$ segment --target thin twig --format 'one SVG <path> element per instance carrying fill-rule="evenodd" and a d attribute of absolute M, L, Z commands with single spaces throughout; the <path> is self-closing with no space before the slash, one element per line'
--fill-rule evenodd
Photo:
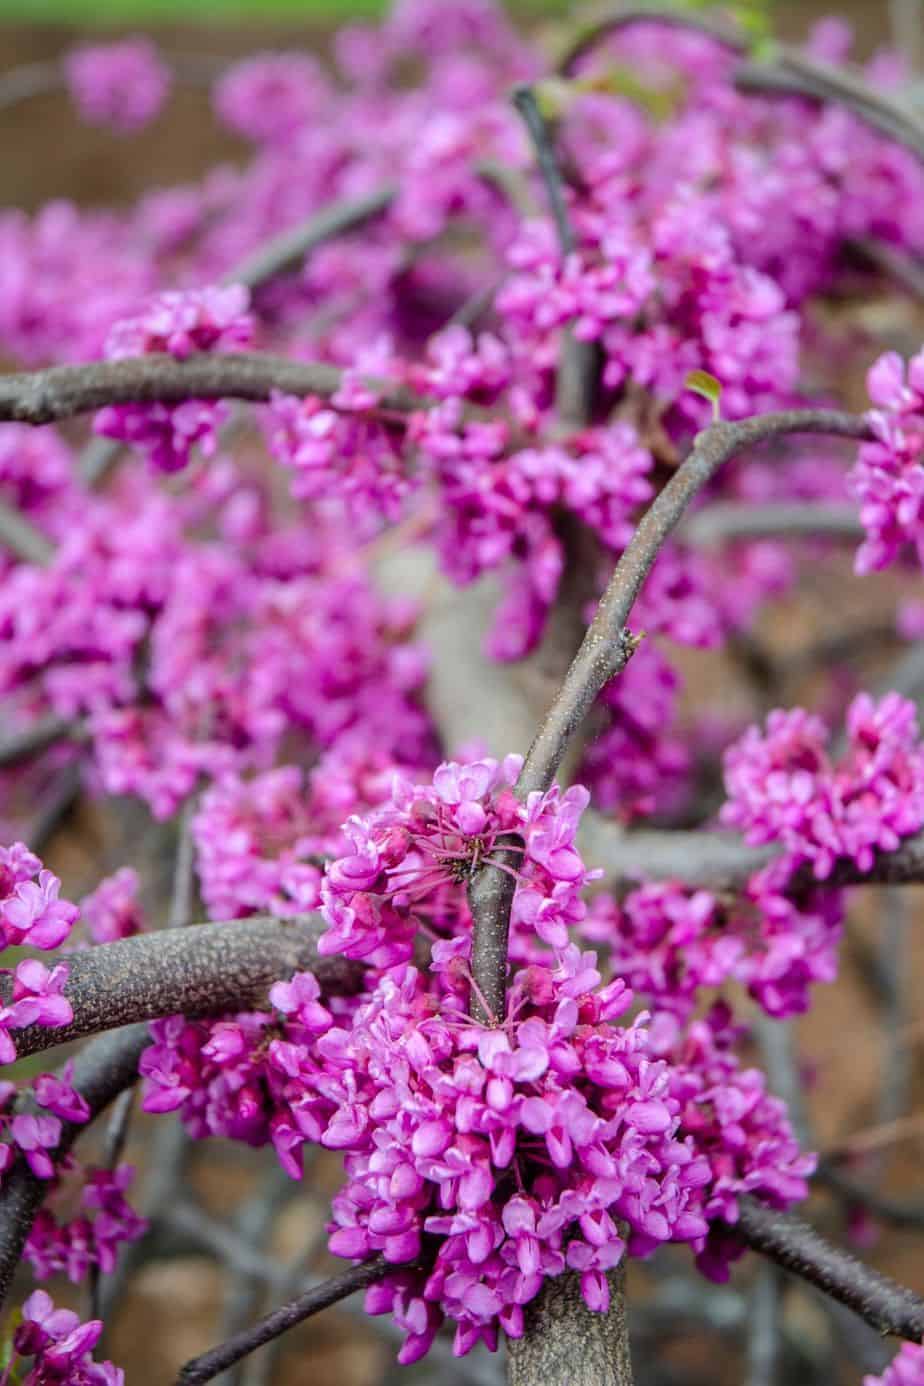
<path fill-rule="evenodd" d="M 165 1209 L 171 1207 L 180 1195 L 180 1186 L 192 1147 L 192 1141 L 178 1117 L 173 1114 L 159 1119 L 155 1126 L 150 1159 L 146 1164 L 146 1178 L 139 1202 L 139 1210 L 148 1222 L 148 1230 L 142 1238 L 123 1245 L 114 1271 L 102 1286 L 102 1317 L 104 1321 L 104 1340 L 111 1328 L 116 1308 L 133 1274 L 141 1263 Z"/>
<path fill-rule="evenodd" d="M 51 789 L 39 798 L 34 815 L 24 833 L 24 840 L 39 856 L 52 835 L 66 818 L 79 795 L 82 783 L 82 770 L 79 762 L 73 761 L 58 771 Z"/>
<path fill-rule="evenodd" d="M 177 1386 L 201 1386 L 261 1346 L 321 1311 L 383 1279 L 397 1269 L 380 1255 L 331 1278 L 318 1287 L 304 1293 L 274 1311 L 246 1330 L 187 1363 L 179 1374 Z"/>
<path fill-rule="evenodd" d="M 397 195 L 397 185 L 385 184 L 361 196 L 332 202 L 298 225 L 283 232 L 255 250 L 253 254 L 223 275 L 221 282 L 227 284 L 239 283 L 253 289 L 261 286 L 281 274 L 298 266 L 314 248 L 330 239 L 361 227 L 387 210 Z"/>
<path fill-rule="evenodd" d="M 134 1108 L 135 1089 L 134 1085 L 123 1090 L 115 1101 L 105 1134 L 102 1165 L 111 1171 L 118 1165 L 124 1150 Z M 102 1284 L 102 1273 L 98 1262 L 90 1267 L 88 1282 L 89 1319 L 99 1319 L 101 1312 Z"/>
<path fill-rule="evenodd" d="M 68 90 L 69 84 L 65 64 L 59 61 L 50 60 L 21 65 L 0 73 L 0 113 L 12 109 L 24 101 L 41 95 Z M 167 53 L 159 51 L 159 57 L 170 67 L 173 77 L 189 85 L 209 85 L 235 62 L 234 58 L 191 53 Z"/>
<path fill-rule="evenodd" d="M 269 1237 L 280 1210 L 298 1187 L 274 1161 L 261 1179 L 253 1196 L 247 1199 L 235 1217 L 234 1232 L 247 1247 L 262 1248 Z M 242 1330 L 260 1306 L 265 1288 L 264 1278 L 237 1267 L 226 1293 L 221 1328 L 221 1338 L 233 1336 Z M 300 1287 L 302 1264 L 300 1256 L 294 1277 L 291 1268 L 281 1265 L 273 1258 L 270 1262 L 278 1271 L 279 1293 L 292 1296 Z M 241 1367 L 228 1371 L 221 1379 L 224 1386 L 232 1386 L 241 1379 Z M 326 1237 L 322 1222 L 322 1237 Z"/>
<path fill-rule="evenodd" d="M 828 1159 L 822 1159 L 814 1176 L 814 1182 L 836 1194 L 846 1203 L 855 1205 L 882 1222 L 905 1229 L 924 1230 L 924 1200 L 888 1196 L 845 1173 L 840 1166 Z"/>
<path fill-rule="evenodd" d="M 576 248 L 576 240 L 567 207 L 563 181 L 547 124 L 538 107 L 534 90 L 528 85 L 520 85 L 514 89 L 511 98 L 514 105 L 524 122 L 531 138 L 553 217 L 560 246 L 564 256 L 572 254 Z"/>
<path fill-rule="evenodd" d="M 168 922 L 169 928 L 182 928 L 189 924 L 192 919 L 196 886 L 195 845 L 192 829 L 192 822 L 197 809 L 196 796 L 192 795 L 182 807 L 177 826 L 177 845 Z"/>
<path fill-rule="evenodd" d="M 576 338 L 571 327 L 563 331 L 556 383 L 556 413 L 558 430 L 564 433 L 585 427 L 592 419 L 599 383 L 601 358 L 598 344 Z M 566 258 L 576 252 L 577 242 L 567 205 L 564 182 L 556 155 L 552 132 L 539 107 L 534 90 L 527 84 L 514 89 L 512 100 L 529 133 L 555 225 L 562 257 Z"/>
<path fill-rule="evenodd" d="M 848 1307 L 881 1332 L 918 1342 L 924 1338 L 924 1302 L 912 1292 L 867 1266 L 851 1255 L 829 1243 L 813 1228 L 793 1215 L 771 1209 L 749 1197 L 739 1199 L 739 1219 L 734 1228 L 748 1246 L 784 1269 L 806 1280 Z"/>

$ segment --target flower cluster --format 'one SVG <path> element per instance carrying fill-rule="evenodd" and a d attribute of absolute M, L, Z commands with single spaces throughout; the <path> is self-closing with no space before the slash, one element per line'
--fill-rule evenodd
<path fill-rule="evenodd" d="M 264 53 L 234 64 L 217 83 L 214 93 L 215 108 L 222 121 L 231 129 L 257 143 L 279 144 L 291 139 L 318 117 L 333 97 L 329 80 L 317 60 L 309 55 Z"/>
<path fill-rule="evenodd" d="M 395 520 L 410 488 L 402 447 L 404 428 L 384 421 L 378 413 L 378 394 L 349 373 L 328 401 L 312 396 L 301 399 L 275 392 L 270 407 L 270 451 L 277 461 L 294 472 L 291 494 L 300 499 L 336 497 L 364 526 L 377 523 L 380 517 Z"/>
<path fill-rule="evenodd" d="M 570 952 L 559 975 L 544 968 L 519 974 L 511 999 L 510 1018 L 503 1029 L 485 1029 L 435 1012 L 420 975 L 410 966 L 386 975 L 349 1030 L 331 1029 L 317 1046 L 327 1065 L 321 1089 L 338 1104 L 321 1143 L 346 1152 L 347 1185 L 333 1200 L 332 1252 L 358 1259 L 378 1251 L 397 1266 L 425 1255 L 425 1234 L 440 1237 L 432 1264 L 401 1274 L 367 1296 L 369 1312 L 391 1311 L 408 1335 L 398 1360 L 411 1363 L 426 1352 L 445 1314 L 457 1322 L 455 1352 L 462 1355 L 483 1338 L 493 1349 L 499 1325 L 512 1337 L 522 1333 L 523 1310 L 548 1276 L 576 1269 L 587 1305 L 601 1311 L 608 1303 L 606 1272 L 619 1262 L 627 1248 L 619 1223 L 626 1223 L 632 1247 L 641 1252 L 669 1240 L 691 1241 L 706 1235 L 699 1193 L 708 1178 L 707 1165 L 678 1134 L 679 1108 L 672 1095 L 670 1069 L 649 1055 L 644 1025 L 614 1026 L 632 998 L 620 981 L 601 990 L 593 958 Z"/>
<path fill-rule="evenodd" d="M 251 342 L 253 330 L 248 291 L 239 284 L 198 290 L 168 292 L 155 296 L 138 316 L 118 321 L 110 331 L 105 348 L 106 357 L 113 360 L 154 353 L 167 353 L 182 361 L 194 352 L 239 352 Z M 177 405 L 151 404 L 110 405 L 96 413 L 94 426 L 98 433 L 130 443 L 146 452 L 153 468 L 169 473 L 185 468 L 193 448 L 198 446 L 206 457 L 213 457 L 218 447 L 217 429 L 227 416 L 226 406 L 217 401 L 189 400 Z"/>
<path fill-rule="evenodd" d="M 101 944 L 129 937 L 143 931 L 145 927 L 144 913 L 139 898 L 140 881 L 137 872 L 132 868 L 126 867 L 103 879 L 93 892 L 83 898 L 80 903 L 81 922 L 92 943 Z"/>
<path fill-rule="evenodd" d="M 726 752 L 725 771 L 728 802 L 722 810 L 723 823 L 742 830 L 750 844 L 777 842 L 785 848 L 791 866 L 808 863 L 817 879 L 826 880 L 838 861 L 851 860 L 862 873 L 871 869 L 876 851 L 893 851 L 903 838 L 918 831 L 924 823 L 924 749 L 918 741 L 916 710 L 911 702 L 892 692 L 875 704 L 867 694 L 858 695 L 849 708 L 846 725 L 847 747 L 840 763 L 833 765 L 827 752 L 828 730 L 822 720 L 799 709 L 770 713 L 765 734 L 754 726 Z"/>
<path fill-rule="evenodd" d="M 120 1247 L 141 1237 L 149 1225 L 127 1202 L 126 1193 L 133 1183 L 135 1171 L 132 1166 L 119 1164 L 114 1170 L 85 1166 L 80 1172 L 79 1210 L 76 1216 L 59 1220 L 46 1205 L 39 1209 L 23 1251 L 37 1279 L 42 1280 L 64 1273 L 72 1283 L 80 1283 L 94 1269 L 110 1275 L 115 1268 Z"/>
<path fill-rule="evenodd" d="M 67 939 L 78 917 L 78 907 L 59 898 L 61 883 L 22 842 L 8 848 L 0 847 L 0 947 L 27 945 L 44 950 L 55 949 Z"/>
<path fill-rule="evenodd" d="M 330 1011 L 320 1003 L 317 980 L 309 972 L 272 987 L 270 998 L 276 1013 L 244 1013 L 214 1023 L 185 1021 L 181 1016 L 152 1023 L 152 1044 L 141 1058 L 140 1071 L 144 1080 L 144 1110 L 157 1113 L 179 1111 L 187 1130 L 196 1138 L 217 1135 L 259 1146 L 271 1141 L 284 1168 L 293 1179 L 301 1178 L 300 1152 L 306 1141 L 318 1141 L 332 1110 L 313 1082 L 318 1071 L 313 1042 L 333 1024 Z"/>
<path fill-rule="evenodd" d="M 492 758 L 466 764 L 448 762 L 437 767 L 431 784 L 418 784 L 396 776 L 389 800 L 364 818 L 351 817 L 342 828 L 349 848 L 327 866 L 322 887 L 323 913 L 329 926 L 318 947 L 323 954 L 341 953 L 381 967 L 410 960 L 417 928 L 437 938 L 466 918 L 464 888 L 478 867 L 508 848 L 516 854 L 516 885 L 511 916 L 513 926 L 530 931 L 556 951 L 568 946 L 568 926 L 582 919 L 585 907 L 579 896 L 583 885 L 594 877 L 585 867 L 573 844 L 578 823 L 589 796 L 582 786 L 531 793 L 523 803 L 512 792 L 522 759 L 510 755 L 501 764 Z"/>
<path fill-rule="evenodd" d="M 52 1028 L 56 1028 L 69 1024 L 73 1017 L 72 1007 L 63 993 L 68 974 L 67 966 L 59 963 L 50 969 L 36 959 L 27 959 L 16 964 L 12 972 L 12 981 L 7 1004 L 0 1006 L 0 1063 L 12 1063 L 16 1057 L 16 1047 L 9 1030 L 23 1029 L 36 1024 Z"/>
<path fill-rule="evenodd" d="M 43 950 L 54 950 L 68 938 L 79 915 L 77 906 L 59 898 L 61 883 L 23 843 L 16 843 L 8 848 L 0 847 L 0 947 L 24 945 Z M 60 963 L 50 969 L 37 959 L 28 958 L 17 963 L 12 972 L 6 1003 L 0 1007 L 0 1063 L 13 1062 L 16 1056 L 15 1044 L 9 1032 L 38 1024 L 54 1028 L 68 1024 L 72 1018 L 72 1008 L 62 992 L 67 978 L 67 967 Z"/>
<path fill-rule="evenodd" d="M 893 351 L 878 359 L 868 373 L 868 392 L 874 407 L 867 416 L 874 438 L 860 447 L 857 461 L 849 477 L 850 486 L 860 505 L 860 517 L 868 536 L 856 555 L 857 572 L 866 573 L 887 567 L 910 545 L 915 546 L 919 561 L 924 562 L 924 366 L 924 350 L 907 364 Z"/>
<path fill-rule="evenodd" d="M 62 1075 L 42 1074 L 32 1081 L 30 1093 L 37 1110 L 25 1111 L 12 1105 L 17 1092 L 15 1084 L 7 1082 L 0 1085 L 0 1105 L 2 1109 L 2 1127 L 9 1140 L 0 1145 L 0 1171 L 4 1172 L 12 1166 L 18 1154 L 22 1154 L 36 1178 L 54 1180 L 56 1172 L 53 1154 L 62 1140 L 63 1122 L 84 1123 L 89 1119 L 90 1111 L 85 1099 L 71 1086 L 72 1066 L 67 1065 Z"/>
<path fill-rule="evenodd" d="M 570 948 L 556 969 L 529 967 L 516 976 L 505 1027 L 486 1030 L 436 1009 L 421 976 L 410 966 L 391 971 L 356 1016 L 350 1030 L 330 1029 L 317 1044 L 326 1066 L 320 1089 L 338 1105 L 321 1143 L 346 1152 L 347 1187 L 334 1198 L 331 1251 L 357 1259 L 379 1251 L 400 1270 L 367 1295 L 368 1312 L 391 1311 L 408 1334 L 399 1360 L 413 1362 L 426 1351 L 444 1316 L 457 1321 L 455 1352 L 462 1355 L 481 1339 L 494 1347 L 499 1326 L 511 1337 L 522 1333 L 523 1307 L 537 1294 L 544 1279 L 570 1269 L 579 1272 L 585 1302 L 596 1311 L 608 1307 L 607 1273 L 628 1251 L 643 1255 L 667 1241 L 689 1241 L 706 1256 L 709 1218 L 736 1216 L 735 1195 L 752 1189 L 781 1207 L 802 1196 L 814 1162 L 799 1154 L 781 1103 L 767 1096 L 761 1074 L 739 1071 L 729 1051 L 724 1015 L 684 1036 L 643 1022 L 618 1025 L 632 998 L 621 979 L 601 988 L 594 957 Z M 401 1270 L 401 1264 L 420 1258 L 424 1264 Z M 426 1234 L 440 1237 L 434 1252 Z"/>
<path fill-rule="evenodd" d="M 159 113 L 169 92 L 171 77 L 154 44 L 145 38 L 132 38 L 106 44 L 84 45 L 72 50 L 65 58 L 65 71 L 72 98 L 82 118 L 91 124 L 106 125 L 124 133 L 130 133 L 147 124 Z"/>
<path fill-rule="evenodd" d="M 318 907 L 324 862 L 347 849 L 339 827 L 347 816 L 368 811 L 388 799 L 398 767 L 390 756 L 346 737 L 323 755 L 307 777 L 290 765 L 247 779 L 231 774 L 213 785 L 203 796 L 193 824 L 198 873 L 203 898 L 211 918 L 224 919 L 262 910 L 282 916 Z"/>
<path fill-rule="evenodd" d="M 681 798 L 690 767 L 690 752 L 674 727 L 676 702 L 681 688 L 681 678 L 653 641 L 645 640 L 620 676 L 608 683 L 599 700 L 600 713 L 608 719 L 588 746 L 580 768 L 580 780 L 587 785 L 597 807 L 626 821 L 674 806 Z"/>
<path fill-rule="evenodd" d="M 607 1306 L 607 1273 L 623 1256 L 686 1240 L 706 1273 L 720 1278 L 741 1247 L 732 1230 L 743 1193 L 783 1208 L 803 1196 L 812 1164 L 758 1071 L 739 1067 L 729 1011 L 704 1006 L 704 991 L 742 985 L 771 1016 L 793 1015 L 835 970 L 844 903 L 832 882 L 849 862 L 861 872 L 924 825 L 924 762 L 911 705 L 896 696 L 851 703 L 844 754 L 833 755 L 825 722 L 809 711 L 777 712 L 727 750 L 725 824 L 783 852 L 735 895 L 642 878 L 618 897 L 583 898 L 594 877 L 575 847 L 586 803 L 620 820 L 693 821 L 705 802 L 695 792 L 742 721 L 685 718 L 679 662 L 666 643 L 715 650 L 797 580 L 804 556 L 829 561 L 823 543 L 742 538 L 706 552 L 681 528 L 659 554 L 631 615 L 652 636 L 602 694 L 577 787 L 517 797 L 518 759 L 444 761 L 422 704 L 427 658 L 414 641 L 417 607 L 378 595 L 372 577 L 388 547 L 424 542 L 458 586 L 489 576 L 501 599 L 487 644 L 495 659 L 518 660 L 540 644 L 557 600 L 573 631 L 710 413 L 684 382 L 692 369 L 717 376 L 726 419 L 829 400 L 851 340 L 817 301 L 854 283 L 860 244 L 917 262 L 924 253 L 924 170 L 914 154 L 831 103 L 760 98 L 735 85 L 736 56 L 707 35 L 642 19 L 591 45 L 570 79 L 547 86 L 575 249 L 562 255 L 529 142 L 507 96 L 512 82 L 542 80 L 547 61 L 490 0 L 398 0 L 380 27 L 350 26 L 333 43 L 334 73 L 308 55 L 259 54 L 224 71 L 211 95 L 220 122 L 252 143 L 246 161 L 105 213 L 56 202 L 32 215 L 0 213 L 0 354 L 25 365 L 237 352 L 255 341 L 340 381 L 329 397 L 274 396 L 258 413 L 266 450 L 285 470 L 261 474 L 256 449 L 217 444 L 224 402 L 115 404 L 96 415 L 97 432 L 139 446 L 153 466 L 125 462 L 96 493 L 82 483 L 75 434 L 0 427 L 0 492 L 55 548 L 48 563 L 21 562 L 9 534 L 0 559 L 0 687 L 4 725 L 18 736 L 45 719 L 68 722 L 68 742 L 37 761 L 50 780 L 71 756 L 94 792 L 138 794 L 163 819 L 200 794 L 192 832 L 203 897 L 212 918 L 324 909 L 323 951 L 365 961 L 361 995 L 326 997 L 307 973 L 275 986 L 266 1009 L 208 1020 L 158 1019 L 142 1063 L 146 1109 L 178 1113 L 190 1133 L 269 1145 L 294 1179 L 307 1142 L 344 1152 L 347 1182 L 335 1200 L 330 1249 L 353 1260 L 381 1250 L 395 1270 L 368 1294 L 369 1312 L 391 1312 L 407 1336 L 401 1360 L 422 1356 L 445 1317 L 457 1323 L 456 1351 L 518 1331 L 545 1278 L 574 1270 L 591 1309 Z M 0 1174 L 23 1160 L 57 1200 L 82 1181 L 69 1209 L 43 1208 L 25 1249 L 38 1276 L 112 1269 L 116 1247 L 143 1229 L 125 1197 L 131 1171 L 82 1169 L 64 1150 L 89 1111 L 67 1071 L 0 1091 Z M 924 354 L 904 365 L 890 353 L 870 373 L 870 432 L 849 480 L 868 536 L 857 563 L 863 573 L 921 551 Z M 86 119 L 131 131 L 158 113 L 171 77 L 152 45 L 132 40 L 72 53 L 65 80 Z M 847 460 L 831 446 L 779 440 L 772 459 L 743 454 L 711 480 L 700 502 L 844 501 Z M 488 861 L 512 877 L 509 1009 L 488 1028 L 471 1020 L 469 883 Z M 21 845 L 0 852 L 0 944 L 53 949 L 66 941 L 78 916 L 37 858 Z M 33 1295 L 15 1349 L 36 1359 L 27 1381 L 117 1386 L 119 1374 L 87 1359 L 96 1332 Z M 14 1059 L 16 1029 L 69 1022 L 65 966 L 18 961 L 0 1007 L 0 1060 Z M 145 928 L 138 876 L 126 867 L 84 900 L 85 940 L 103 946 Z M 234 269 L 309 220 L 330 233 L 248 296 Z M 595 388 L 579 427 L 560 417 L 563 346 L 572 337 L 595 363 Z M 811 39 L 816 59 L 841 64 L 849 45 L 830 24 Z M 341 205 L 370 197 L 374 211 L 338 231 Z M 28 801 L 35 766 L 2 775 Z M 913 639 L 921 617 L 907 605 L 901 629 Z M 407 390 L 420 400 L 413 413 L 391 406 Z M 868 79 L 895 81 L 882 61 Z"/>
<path fill-rule="evenodd" d="M 20 1359 L 32 1359 L 29 1371 L 18 1373 L 16 1379 L 27 1386 L 124 1386 L 124 1372 L 108 1361 L 96 1363 L 91 1355 L 103 1332 L 103 1323 L 99 1320 L 81 1321 L 75 1311 L 58 1309 L 45 1291 L 37 1290 L 22 1305 L 22 1319 L 13 1333 L 11 1368 Z"/>

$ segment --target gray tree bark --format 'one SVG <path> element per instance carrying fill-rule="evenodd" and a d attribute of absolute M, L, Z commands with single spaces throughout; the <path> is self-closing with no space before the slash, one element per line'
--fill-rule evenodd
<path fill-rule="evenodd" d="M 632 1378 L 624 1286 L 625 1260 L 609 1277 L 611 1298 L 610 1309 L 605 1313 L 592 1312 L 586 1306 L 581 1295 L 579 1277 L 570 1273 L 548 1280 L 539 1296 L 527 1307 L 525 1333 L 519 1340 L 508 1339 L 508 1381 L 511 1386 L 632 1386 Z"/>

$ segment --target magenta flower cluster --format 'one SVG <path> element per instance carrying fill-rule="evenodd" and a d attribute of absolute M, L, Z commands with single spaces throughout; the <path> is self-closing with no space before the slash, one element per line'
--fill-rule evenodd
<path fill-rule="evenodd" d="M 892 692 L 875 704 L 867 694 L 858 695 L 849 708 L 846 722 L 847 746 L 839 763 L 833 764 L 827 750 L 829 732 L 823 720 L 800 709 L 770 713 L 765 734 L 754 726 L 725 753 L 725 772 L 728 801 L 722 812 L 723 823 L 741 830 L 750 844 L 780 843 L 792 868 L 806 862 L 818 880 L 829 878 L 837 863 L 851 860 L 862 873 L 870 870 L 877 851 L 890 851 L 924 825 L 924 749 L 919 740 L 915 704 Z"/>
<path fill-rule="evenodd" d="M 398 1360 L 412 1363 L 426 1352 L 445 1315 L 457 1322 L 454 1351 L 461 1356 L 482 1339 L 495 1348 L 498 1328 L 515 1337 L 523 1331 L 523 1307 L 537 1295 L 545 1278 L 575 1269 L 588 1307 L 603 1311 L 610 1301 L 606 1274 L 627 1249 L 619 1223 L 627 1224 L 632 1248 L 642 1253 L 668 1240 L 690 1241 L 706 1237 L 700 1194 L 709 1177 L 708 1165 L 681 1135 L 669 1066 L 650 1057 L 644 1025 L 615 1026 L 632 997 L 620 980 L 601 989 L 593 957 L 570 949 L 557 973 L 544 968 L 518 974 L 505 1027 L 488 1030 L 435 1010 L 421 975 L 410 965 L 387 974 L 348 1030 L 331 1028 L 317 1046 L 327 1068 L 318 1085 L 336 1107 L 321 1143 L 345 1151 L 346 1187 L 334 1197 L 331 1251 L 359 1260 L 378 1250 L 397 1266 L 422 1257 L 424 1264 L 367 1293 L 368 1312 L 390 1311 L 407 1335 Z M 439 1237 L 432 1263 L 428 1260 L 427 1233 Z"/>
<path fill-rule="evenodd" d="M 11 1367 L 17 1371 L 16 1379 L 24 1386 L 124 1386 L 124 1372 L 108 1361 L 96 1363 L 91 1355 L 103 1332 L 103 1323 L 99 1320 L 82 1321 L 74 1311 L 56 1308 L 46 1291 L 36 1290 L 22 1305 L 22 1319 L 13 1332 Z M 31 1358 L 29 1369 L 24 1371 L 19 1363 Z"/>
<path fill-rule="evenodd" d="M 869 395 L 874 407 L 867 416 L 874 437 L 860 447 L 856 463 L 849 476 L 851 491 L 860 503 L 860 515 L 867 537 L 857 554 L 856 567 L 861 574 L 882 569 L 894 562 L 910 546 L 914 546 L 918 560 L 924 562 L 924 372 L 924 350 L 906 364 L 896 352 L 888 352 L 874 363 L 867 376 Z"/>
<path fill-rule="evenodd" d="M 548 946 L 559 951 L 569 944 L 568 927 L 584 917 L 581 889 L 595 875 L 585 867 L 573 844 L 577 825 L 589 797 L 583 786 L 530 794 L 524 804 L 512 793 L 522 760 L 512 755 L 500 763 L 490 758 L 468 764 L 444 763 L 434 772 L 432 784 L 421 785 L 396 775 L 389 801 L 363 818 L 351 817 L 342 827 L 349 848 L 327 866 L 322 887 L 322 911 L 329 926 L 318 947 L 323 954 L 342 953 L 382 968 L 410 960 L 418 927 L 435 939 L 444 938 L 442 913 L 447 921 L 465 919 L 464 887 L 481 864 L 497 859 L 505 847 L 516 848 L 516 866 L 505 866 L 517 879 L 511 914 L 512 925 L 531 931 Z M 434 896 L 440 908 L 433 912 Z"/>
<path fill-rule="evenodd" d="M 152 41 L 136 37 L 106 44 L 84 45 L 74 49 L 65 59 L 65 71 L 72 98 L 82 118 L 92 124 L 108 126 L 122 133 L 130 133 L 147 124 L 159 113 L 167 97 L 171 82 L 171 74 Z"/>
<path fill-rule="evenodd" d="M 68 938 L 78 917 L 78 907 L 59 897 L 61 883 L 23 843 L 17 843 L 8 848 L 0 847 L 0 947 L 24 945 L 41 950 L 54 950 Z M 27 958 L 5 973 L 11 980 L 6 1003 L 0 1007 L 0 1064 L 15 1061 L 16 1047 L 10 1031 L 38 1024 L 54 1028 L 69 1024 L 73 1009 L 63 993 L 68 968 L 61 963 L 49 968 L 37 959 Z"/>

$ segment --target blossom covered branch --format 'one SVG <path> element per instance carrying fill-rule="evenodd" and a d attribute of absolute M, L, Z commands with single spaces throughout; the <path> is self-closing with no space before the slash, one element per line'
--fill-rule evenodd
<path fill-rule="evenodd" d="M 271 985 L 298 972 L 313 972 L 324 989 L 347 993 L 359 989 L 362 969 L 339 958 L 318 957 L 317 944 L 324 927 L 319 919 L 308 917 L 287 919 L 253 916 L 246 919 L 184 927 L 126 938 L 75 954 L 68 962 L 68 976 L 63 991 L 74 1013 L 70 1022 L 53 1030 L 39 1024 L 17 1031 L 15 1044 L 19 1058 L 105 1030 L 179 1013 L 192 1017 L 223 1014 L 232 1008 L 245 1009 L 263 1002 Z"/>

